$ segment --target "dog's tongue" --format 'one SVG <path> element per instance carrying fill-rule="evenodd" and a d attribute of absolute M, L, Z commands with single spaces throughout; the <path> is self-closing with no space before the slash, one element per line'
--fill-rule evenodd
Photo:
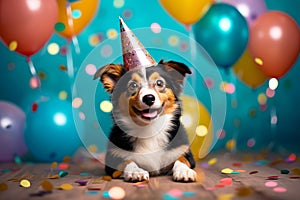
<path fill-rule="evenodd" d="M 155 110 L 156 111 L 142 112 L 142 116 L 148 118 L 152 118 L 156 117 L 158 112 Z"/>

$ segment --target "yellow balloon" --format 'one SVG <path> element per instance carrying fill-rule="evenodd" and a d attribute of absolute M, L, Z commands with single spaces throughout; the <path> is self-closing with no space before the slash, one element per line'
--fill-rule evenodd
<path fill-rule="evenodd" d="M 195 160 L 198 160 L 204 157 L 208 154 L 213 141 L 213 124 L 211 120 L 211 117 L 208 111 L 204 105 L 196 99 L 190 96 L 182 95 L 181 99 L 182 101 L 183 111 L 181 121 L 187 131 L 189 137 L 191 150 L 194 156 Z"/>
<path fill-rule="evenodd" d="M 215 0 L 160 0 L 160 2 L 165 9 L 166 9 L 168 13 L 178 21 L 187 26 L 189 26 L 198 21 L 208 10 L 211 5 L 214 1 Z"/>
<path fill-rule="evenodd" d="M 233 69 L 233 71 L 240 80 L 247 85 L 252 88 L 256 88 L 263 84 L 267 79 L 268 77 L 261 71 L 258 68 L 251 56 L 248 50 L 246 50 L 239 60 L 237 62 L 232 69 Z"/>
<path fill-rule="evenodd" d="M 80 33 L 87 25 L 92 19 L 97 10 L 98 9 L 100 0 L 81 0 L 75 1 L 71 3 L 66 0 L 57 0 L 59 11 L 58 21 L 55 26 L 55 30 L 62 36 L 66 38 L 71 38 L 76 35 Z"/>

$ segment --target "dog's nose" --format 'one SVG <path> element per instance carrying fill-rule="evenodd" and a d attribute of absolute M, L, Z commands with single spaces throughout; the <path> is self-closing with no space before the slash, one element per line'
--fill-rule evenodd
<path fill-rule="evenodd" d="M 154 104 L 155 100 L 155 96 L 151 94 L 147 94 L 149 95 L 145 95 L 142 99 L 142 100 L 146 105 L 151 106 Z"/>

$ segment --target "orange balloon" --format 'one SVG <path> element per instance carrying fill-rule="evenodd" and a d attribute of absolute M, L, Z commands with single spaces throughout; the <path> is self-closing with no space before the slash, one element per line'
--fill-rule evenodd
<path fill-rule="evenodd" d="M 246 50 L 242 56 L 240 58 L 235 64 L 232 69 L 233 71 L 240 80 L 244 83 L 251 88 L 255 89 L 256 88 L 263 84 L 266 81 L 267 77 L 256 65 L 250 54 L 248 50 Z"/>
<path fill-rule="evenodd" d="M 82 0 L 76 1 L 71 3 L 66 0 L 57 0 L 58 5 L 59 9 L 58 21 L 55 26 L 55 30 L 62 36 L 69 39 L 78 34 L 83 30 L 92 19 L 97 11 L 97 9 L 99 6 L 99 0 Z"/>
<path fill-rule="evenodd" d="M 0 35 L 4 43 L 8 46 L 11 51 L 15 51 L 23 55 L 27 56 L 31 56 L 42 48 L 52 35 L 54 31 L 54 25 L 57 20 L 58 10 L 57 4 L 55 0 L 46 0 L 42 1 L 30 0 L 25 1 L 15 0 L 0 0 Z"/>
<path fill-rule="evenodd" d="M 294 64 L 299 54 L 300 48 L 300 31 L 298 26 L 296 22 L 288 15 L 282 12 L 278 11 L 271 11 L 263 14 L 258 17 L 253 23 L 250 31 L 249 46 L 249 50 L 252 57 L 258 66 L 261 71 L 271 78 L 272 77 L 279 78 L 283 77 Z"/>

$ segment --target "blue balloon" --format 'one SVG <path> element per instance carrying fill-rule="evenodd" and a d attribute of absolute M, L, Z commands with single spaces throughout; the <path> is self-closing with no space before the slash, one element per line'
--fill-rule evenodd
<path fill-rule="evenodd" d="M 193 28 L 195 39 L 210 55 L 216 64 L 216 65 L 220 67 L 227 68 L 231 67 L 240 57 L 244 51 L 247 46 L 249 35 L 248 27 L 246 19 L 244 18 L 236 8 L 231 5 L 222 3 L 217 3 L 212 5 L 208 11 L 198 22 L 194 24 Z"/>
<path fill-rule="evenodd" d="M 26 99 L 24 106 L 26 106 L 27 116 L 27 122 L 25 132 L 25 140 L 30 153 L 39 161 L 47 162 L 62 161 L 65 156 L 72 156 L 78 148 L 82 145 L 74 124 L 71 101 L 63 100 L 59 100 L 58 95 L 48 94 L 33 95 L 30 99 Z"/>

